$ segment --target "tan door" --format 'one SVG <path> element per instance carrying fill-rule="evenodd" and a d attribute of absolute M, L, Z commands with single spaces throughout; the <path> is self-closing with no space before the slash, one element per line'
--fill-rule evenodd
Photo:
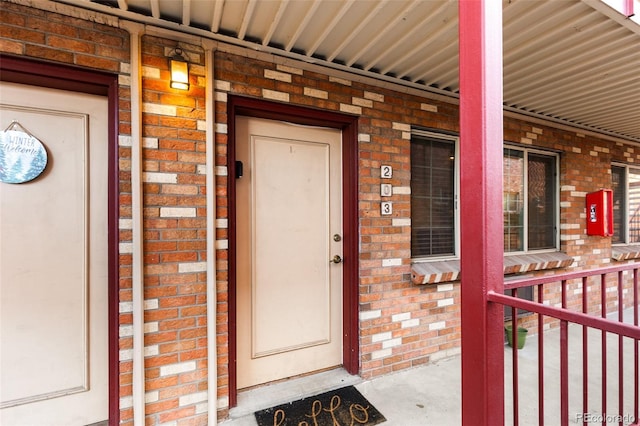
<path fill-rule="evenodd" d="M 240 117 L 237 121 L 236 158 L 243 163 L 244 176 L 236 180 L 237 204 L 237 384 L 239 389 L 331 367 L 342 364 L 342 264 L 329 261 L 335 256 L 342 256 L 341 151 L 341 134 L 339 130 L 303 126 L 260 119 Z"/>
<path fill-rule="evenodd" d="M 1 397 L 0 422 L 3 426 L 18 425 L 85 425 L 106 420 L 108 415 L 107 206 L 107 119 L 107 98 L 11 84 L 0 83 L 0 132 L 15 120 L 45 145 L 49 163 L 42 174 L 33 181 L 20 184 L 0 183 L 0 393 Z"/>

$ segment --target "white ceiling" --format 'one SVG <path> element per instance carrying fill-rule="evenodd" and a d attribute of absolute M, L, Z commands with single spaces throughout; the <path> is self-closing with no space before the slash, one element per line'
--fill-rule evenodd
<path fill-rule="evenodd" d="M 451 96 L 458 97 L 458 3 L 453 0 L 56 0 L 101 12 L 283 55 Z M 599 0 L 503 0 L 504 70 L 504 104 L 508 110 L 573 124 L 640 142 L 640 24 L 623 16 Z"/>

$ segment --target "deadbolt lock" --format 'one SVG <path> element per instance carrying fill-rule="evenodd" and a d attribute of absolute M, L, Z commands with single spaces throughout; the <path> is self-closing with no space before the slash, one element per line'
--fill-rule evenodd
<path fill-rule="evenodd" d="M 333 240 L 336 242 L 338 242 L 342 240 L 341 236 L 338 234 L 334 234 L 333 236 Z"/>

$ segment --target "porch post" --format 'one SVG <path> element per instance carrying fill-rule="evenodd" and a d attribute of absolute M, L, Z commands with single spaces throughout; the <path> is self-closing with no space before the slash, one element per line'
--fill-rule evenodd
<path fill-rule="evenodd" d="M 504 425 L 503 309 L 500 305 L 487 303 L 488 291 L 502 292 L 503 286 L 502 163 L 503 130 L 502 109 L 502 2 L 498 0 L 460 0 L 459 6 L 460 150 L 461 188 L 460 206 L 461 216 L 461 304 L 462 338 L 462 425 Z"/>

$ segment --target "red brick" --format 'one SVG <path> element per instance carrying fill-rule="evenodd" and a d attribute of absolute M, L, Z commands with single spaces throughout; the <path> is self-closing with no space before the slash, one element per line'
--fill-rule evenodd
<path fill-rule="evenodd" d="M 23 43 L 19 42 L 9 41 L 11 40 L 0 39 L 0 51 L 5 53 L 16 54 L 20 55 L 24 53 L 25 48 Z"/>
<path fill-rule="evenodd" d="M 1 25 L 0 28 L 0 37 L 8 39 L 19 40 L 20 42 L 32 44 L 45 44 L 45 35 L 43 32 L 31 30 L 26 28 L 17 27 L 5 25 Z"/>
<path fill-rule="evenodd" d="M 195 406 L 190 406 L 181 409 L 172 411 L 165 413 L 160 414 L 158 418 L 160 423 L 164 423 L 175 420 L 192 416 L 195 412 Z"/>
<path fill-rule="evenodd" d="M 32 45 L 26 44 L 25 55 L 30 56 L 65 63 L 73 63 L 74 59 L 74 54 L 67 52 L 63 52 L 59 50 L 46 47 Z"/>
<path fill-rule="evenodd" d="M 113 60 L 99 57 L 80 54 L 76 54 L 76 58 L 75 62 L 77 65 L 84 66 L 106 71 L 110 71 L 115 72 L 119 71 L 120 67 L 120 60 Z"/>
<path fill-rule="evenodd" d="M 89 53 L 93 53 L 95 49 L 95 44 L 93 43 L 86 42 L 72 39 L 68 37 L 62 37 L 49 34 L 47 37 L 47 45 L 53 48 L 58 48 L 62 50 L 67 50 L 76 52 Z"/>

